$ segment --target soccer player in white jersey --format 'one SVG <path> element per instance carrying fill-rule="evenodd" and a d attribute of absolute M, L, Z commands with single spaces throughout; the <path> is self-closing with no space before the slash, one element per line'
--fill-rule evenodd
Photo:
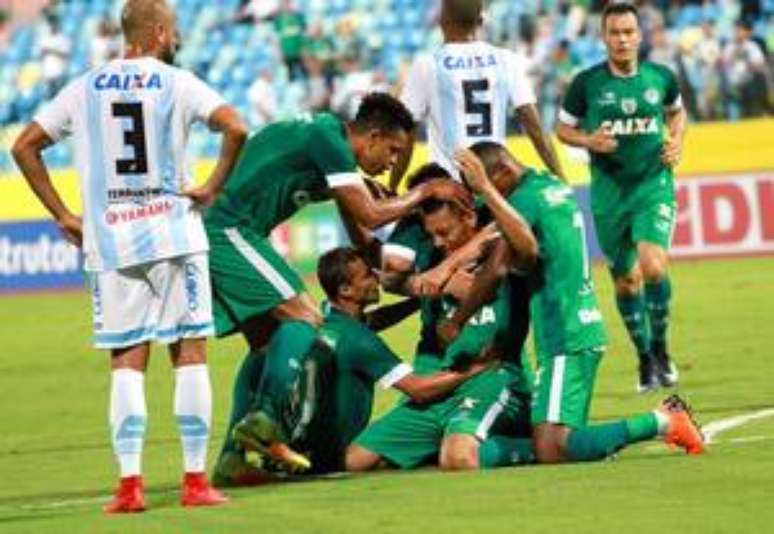
<path fill-rule="evenodd" d="M 213 332 L 207 256 L 208 245 L 198 209 L 212 202 L 233 166 L 247 133 L 237 112 L 194 75 L 170 66 L 177 44 L 176 16 L 163 0 L 127 0 L 121 21 L 126 43 L 125 56 L 93 70 L 71 82 L 39 112 L 16 141 L 12 154 L 32 189 L 53 216 L 67 239 L 82 248 L 92 287 L 95 347 L 111 350 L 112 379 L 109 410 L 112 442 L 122 476 L 114 499 L 104 508 L 107 513 L 136 512 L 146 509 L 140 465 L 147 415 L 143 380 L 152 339 L 167 344 L 175 373 L 174 409 L 181 435 L 185 474 L 180 502 L 185 506 L 216 505 L 228 500 L 208 484 L 205 466 L 212 408 L 212 392 L 207 368 L 205 337 Z M 40 152 L 70 133 L 74 138 L 83 199 L 83 219 L 70 212 L 53 186 Z M 189 127 L 198 121 L 223 134 L 221 155 L 206 184 L 194 187 L 186 169 L 184 153 Z"/>
<path fill-rule="evenodd" d="M 480 41 L 477 37 L 482 22 L 483 0 L 443 0 L 440 18 L 440 24 L 444 40 L 443 45 L 433 53 L 418 56 L 412 65 L 400 98 L 418 122 L 426 122 L 432 160 L 442 166 L 455 177 L 459 178 L 459 172 L 454 163 L 454 151 L 482 141 L 495 141 L 504 145 L 509 112 L 514 108 L 522 126 L 545 164 L 554 175 L 564 176 L 551 140 L 541 127 L 534 92 L 526 75 L 524 60 L 512 51 Z M 391 188 L 395 190 L 409 163 L 411 155 L 409 151 L 391 176 Z"/>

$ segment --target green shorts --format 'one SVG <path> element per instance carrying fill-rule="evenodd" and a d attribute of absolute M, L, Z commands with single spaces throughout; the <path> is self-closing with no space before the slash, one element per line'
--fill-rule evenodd
<path fill-rule="evenodd" d="M 354 443 L 379 455 L 392 464 L 402 469 L 409 469 L 436 463 L 443 439 L 451 434 L 462 434 L 473 435 L 483 442 L 489 434 L 529 436 L 529 397 L 521 393 L 513 393 L 509 386 L 512 379 L 506 371 L 499 369 L 481 374 L 464 384 L 454 395 L 431 404 L 420 405 L 413 403 L 401 404 L 373 423 L 356 438 Z"/>
<path fill-rule="evenodd" d="M 636 264 L 638 256 L 637 244 L 643 242 L 653 243 L 666 250 L 670 249 L 676 220 L 676 206 L 674 180 L 670 173 L 665 172 L 634 186 L 621 187 L 605 178 L 596 178 L 592 181 L 591 192 L 591 203 L 596 232 L 600 246 L 608 261 L 612 274 L 617 277 L 629 273 Z"/>
<path fill-rule="evenodd" d="M 213 297 L 213 313 L 217 336 L 224 336 L 236 332 L 240 324 L 253 317 L 269 311 L 304 291 L 304 286 L 302 280 L 273 248 L 267 238 L 248 229 L 236 228 L 223 228 L 213 225 L 206 225 L 210 247 L 209 258 Z"/>
<path fill-rule="evenodd" d="M 562 424 L 574 428 L 586 427 L 593 392 L 597 369 L 604 350 L 598 347 L 567 355 L 544 358 L 539 361 L 532 401 L 531 424 L 535 426 L 544 423 Z"/>

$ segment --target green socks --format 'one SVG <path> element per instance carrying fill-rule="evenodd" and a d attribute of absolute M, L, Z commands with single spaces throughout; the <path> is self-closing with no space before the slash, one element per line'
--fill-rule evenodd
<path fill-rule="evenodd" d="M 574 430 L 569 434 L 566 446 L 566 454 L 569 461 L 579 462 L 600 460 L 610 456 L 626 446 L 635 443 L 652 439 L 658 435 L 664 433 L 668 424 L 667 418 L 654 411 L 646 414 L 638 415 L 618 422 L 590 426 Z"/>
<path fill-rule="evenodd" d="M 236 452 L 242 449 L 231 437 L 232 431 L 235 425 L 247 414 L 254 399 L 254 395 L 262 375 L 265 359 L 265 354 L 263 350 L 248 352 L 242 363 L 234 380 L 232 395 L 232 404 L 230 416 L 221 454 L 228 451 Z"/>
<path fill-rule="evenodd" d="M 630 338 L 635 346 L 637 351 L 640 355 L 649 353 L 651 348 L 651 340 L 647 310 L 646 301 L 641 292 L 633 296 L 627 295 L 617 295 L 616 298 L 617 307 L 629 334 Z"/>
<path fill-rule="evenodd" d="M 655 282 L 647 282 L 645 285 L 645 294 L 651 329 L 653 346 L 663 351 L 666 345 L 666 335 L 669 319 L 669 307 L 671 296 L 671 284 L 669 278 L 666 276 L 659 281 Z"/>
<path fill-rule="evenodd" d="M 317 337 L 317 331 L 311 324 L 301 321 L 283 321 L 271 338 L 266 351 L 266 361 L 262 379 L 254 402 L 251 411 L 261 410 L 280 424 L 288 402 L 291 397 L 291 393 L 304 366 L 304 360 Z"/>
<path fill-rule="evenodd" d="M 531 438 L 516 438 L 501 436 L 490 436 L 479 446 L 479 467 L 482 469 L 503 467 L 535 463 L 535 454 L 533 444 Z"/>

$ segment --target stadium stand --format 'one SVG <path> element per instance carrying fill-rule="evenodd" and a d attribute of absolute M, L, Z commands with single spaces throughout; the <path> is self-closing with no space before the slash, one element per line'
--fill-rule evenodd
<path fill-rule="evenodd" d="M 273 118 L 284 118 L 305 110 L 319 110 L 332 106 L 334 111 L 346 115 L 365 91 L 398 83 L 412 57 L 440 42 L 440 33 L 435 28 L 438 11 L 436 0 L 259 0 L 176 0 L 175 5 L 184 42 L 177 62 L 204 78 L 258 126 L 258 113 L 250 109 L 252 83 L 262 79 L 264 93 L 269 79 L 276 99 Z M 642 56 L 669 64 L 678 74 L 692 120 L 731 119 L 771 114 L 774 31 L 774 0 L 725 1 L 639 0 L 645 36 Z M 0 146 L 8 143 L 15 125 L 29 120 L 37 108 L 65 82 L 119 52 L 114 30 L 121 2 L 108 0 L 64 0 L 38 3 L 34 13 L 27 3 L 23 14 L 10 10 L 0 15 L 0 59 Z M 553 124 L 559 100 L 574 72 L 602 59 L 605 51 L 598 39 L 598 12 L 604 2 L 596 0 L 491 0 L 485 27 L 487 39 L 519 50 L 528 58 L 531 76 L 539 90 L 541 112 L 547 124 Z M 193 156 L 209 157 L 217 153 L 216 138 L 194 132 L 191 144 Z M 49 150 L 45 157 L 52 167 L 71 166 L 71 151 L 64 143 Z M 6 149 L 0 152 L 0 172 L 13 169 Z M 287 57 L 289 47 L 300 47 L 300 62 Z M 295 42 L 282 41 L 301 32 Z"/>

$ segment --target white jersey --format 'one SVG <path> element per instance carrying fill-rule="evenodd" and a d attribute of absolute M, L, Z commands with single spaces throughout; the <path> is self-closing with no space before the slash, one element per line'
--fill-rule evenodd
<path fill-rule="evenodd" d="M 55 142 L 69 134 L 74 136 L 76 166 L 80 175 L 83 207 L 85 268 L 89 271 L 111 270 L 208 250 L 208 244 L 199 212 L 180 191 L 193 180 L 185 162 L 185 147 L 190 127 L 194 121 L 206 122 L 213 111 L 225 102 L 220 96 L 192 74 L 154 59 L 146 58 L 114 60 L 75 79 L 35 116 L 35 120 Z"/>
<path fill-rule="evenodd" d="M 481 42 L 443 44 L 433 55 L 419 56 L 412 65 L 400 99 L 418 122 L 427 121 L 429 142 L 432 159 L 457 177 L 458 171 L 453 161 L 453 152 L 481 141 L 505 142 L 508 113 L 513 109 L 536 102 L 533 88 L 527 79 L 524 60 L 512 51 Z"/>

